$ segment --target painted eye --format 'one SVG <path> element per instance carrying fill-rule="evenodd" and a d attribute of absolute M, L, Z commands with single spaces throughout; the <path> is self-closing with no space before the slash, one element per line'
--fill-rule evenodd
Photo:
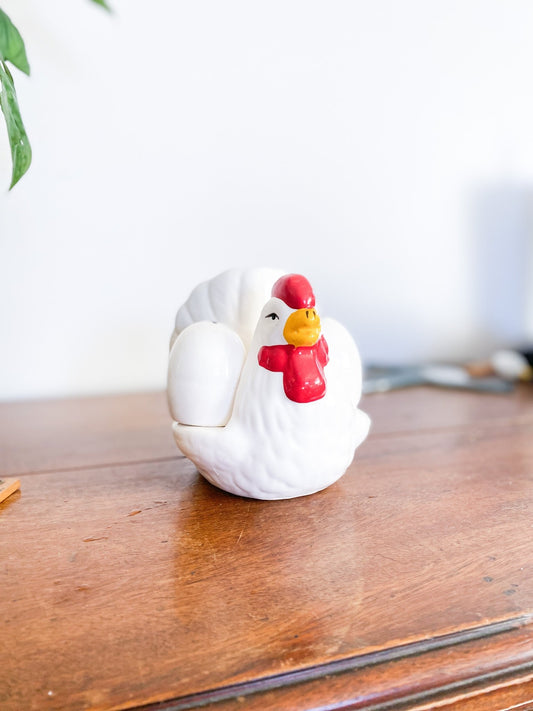
<path fill-rule="evenodd" d="M 269 318 L 273 320 L 279 319 L 279 316 L 275 313 L 273 312 L 269 314 L 264 318 Z"/>

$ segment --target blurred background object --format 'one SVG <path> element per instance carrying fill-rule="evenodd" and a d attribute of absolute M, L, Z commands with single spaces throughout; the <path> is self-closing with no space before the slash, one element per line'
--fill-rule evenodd
<path fill-rule="evenodd" d="M 174 314 L 195 284 L 231 266 L 265 265 L 305 273 L 314 285 L 323 314 L 337 317 L 350 328 L 365 361 L 398 364 L 475 360 L 513 343 L 531 340 L 533 325 L 531 209 L 533 178 L 533 92 L 529 89 L 533 64 L 533 5 L 527 0 L 436 0 L 378 0 L 274 0 L 270 3 L 115 0 L 112 17 L 87 3 L 62 0 L 2 0 L 2 6 L 23 34 L 33 76 L 17 76 L 17 90 L 33 149 L 33 167 L 13 192 L 0 194 L 0 399 L 69 395 L 163 388 Z M 6 136 L 0 140 L 0 185 L 8 185 L 11 166 Z"/>
<path fill-rule="evenodd" d="M 515 349 L 507 348 L 497 350 L 487 359 L 475 361 L 466 364 L 466 369 L 469 375 L 476 379 L 481 379 L 493 376 L 497 376 L 509 382 L 517 381 L 528 382 L 533 381 L 533 350 L 530 346 L 522 349 L 516 348 Z"/>
<path fill-rule="evenodd" d="M 456 365 L 425 364 L 417 366 L 392 366 L 382 367 L 371 365 L 365 368 L 363 387 L 363 394 L 369 394 L 418 385 L 426 385 L 461 390 L 467 390 L 497 394 L 504 394 L 513 391 L 512 381 L 501 376 L 492 369 L 484 375 L 471 374 L 466 368 Z"/>

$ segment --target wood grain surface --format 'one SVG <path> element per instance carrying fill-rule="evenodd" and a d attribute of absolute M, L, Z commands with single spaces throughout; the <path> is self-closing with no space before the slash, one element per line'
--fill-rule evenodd
<path fill-rule="evenodd" d="M 226 709 L 426 708 L 497 709 L 533 705 L 533 389 L 524 387 L 508 397 L 418 388 L 366 397 L 364 407 L 373 417 L 372 431 L 346 475 L 328 490 L 292 501 L 262 502 L 231 496 L 207 484 L 173 446 L 164 397 L 162 393 L 0 405 L 2 475 L 18 474 L 23 488 L 0 505 L 0 590 L 5 611 L 0 639 L 0 710 L 180 708 L 207 707 Z"/>
<path fill-rule="evenodd" d="M 11 402 L 0 402 L 0 476 L 12 476 L 39 471 L 52 471 L 151 460 L 174 459 L 180 456 L 172 437 L 165 393 L 159 392 L 111 396 Z M 372 417 L 372 436 L 393 434 L 431 429 L 473 427 L 477 424 L 514 422 L 533 425 L 533 408 L 528 388 L 520 388 L 511 396 L 460 392 L 444 389 L 416 387 L 363 397 L 362 406 Z"/>
<path fill-rule="evenodd" d="M 174 459 L 179 457 L 169 425 L 169 415 L 164 392 L 111 396 L 0 403 L 0 476 L 25 474 L 34 472 L 52 471 L 148 460 Z"/>

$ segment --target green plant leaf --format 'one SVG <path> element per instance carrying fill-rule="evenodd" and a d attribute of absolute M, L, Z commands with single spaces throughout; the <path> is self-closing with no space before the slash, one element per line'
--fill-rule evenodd
<path fill-rule="evenodd" d="M 109 11 L 111 11 L 111 9 L 106 0 L 93 0 L 91 1 L 98 5 L 99 5 Z"/>
<path fill-rule="evenodd" d="M 5 117 L 12 157 L 12 177 L 10 190 L 27 171 L 31 163 L 32 155 L 31 147 L 22 121 L 13 79 L 5 63 L 0 61 L 0 106 Z"/>
<path fill-rule="evenodd" d="M 9 61 L 20 70 L 29 75 L 30 73 L 30 67 L 27 58 L 24 43 L 20 34 L 7 15 L 0 9 L 0 60 L 5 62 Z"/>

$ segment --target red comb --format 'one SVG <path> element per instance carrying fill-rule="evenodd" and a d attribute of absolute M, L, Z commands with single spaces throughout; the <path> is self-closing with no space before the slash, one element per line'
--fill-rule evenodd
<path fill-rule="evenodd" d="M 297 274 L 288 274 L 277 280 L 272 289 L 272 296 L 280 299 L 286 303 L 292 309 L 311 308 L 315 306 L 315 297 L 311 286 L 309 282 L 304 276 Z"/>

